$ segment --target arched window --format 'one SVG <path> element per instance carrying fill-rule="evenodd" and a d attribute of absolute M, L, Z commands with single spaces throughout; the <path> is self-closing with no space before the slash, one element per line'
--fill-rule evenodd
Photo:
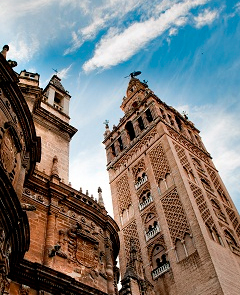
<path fill-rule="evenodd" d="M 195 248 L 192 237 L 188 234 L 186 234 L 184 238 L 185 247 L 187 252 L 188 256 L 195 252 L 196 249 Z"/>
<path fill-rule="evenodd" d="M 218 218 L 219 218 L 224 221 L 226 221 L 226 218 L 219 205 L 215 200 L 211 199 L 211 202 L 214 212 Z"/>
<path fill-rule="evenodd" d="M 119 148 L 121 152 L 123 149 L 123 144 L 121 136 L 118 138 Z"/>
<path fill-rule="evenodd" d="M 153 121 L 153 119 L 150 109 L 147 109 L 145 113 L 146 113 L 146 117 L 149 123 Z"/>
<path fill-rule="evenodd" d="M 160 179 L 159 184 L 159 189 L 161 194 L 165 192 L 167 188 L 166 186 L 165 179 Z"/>
<path fill-rule="evenodd" d="M 140 117 L 136 120 L 138 121 L 138 125 L 141 131 L 142 130 L 145 128 L 144 123 L 142 117 Z"/>
<path fill-rule="evenodd" d="M 135 133 L 132 122 L 131 123 L 130 121 L 126 123 L 125 127 L 129 136 L 130 140 L 133 140 L 135 137 Z"/>
<path fill-rule="evenodd" d="M 166 183 L 167 188 L 170 188 L 173 184 L 173 180 L 170 174 L 168 172 L 165 177 Z"/>
<path fill-rule="evenodd" d="M 160 193 L 161 194 L 162 194 L 169 188 L 173 185 L 173 180 L 171 174 L 167 173 L 166 174 L 164 180 L 162 177 L 159 181 L 159 185 L 158 185 Z"/>
<path fill-rule="evenodd" d="M 111 146 L 111 151 L 113 156 L 116 156 L 115 147 L 113 143 Z"/>
<path fill-rule="evenodd" d="M 165 249 L 162 245 L 157 244 L 154 248 L 152 254 L 152 263 L 153 269 L 155 269 L 162 266 L 165 263 L 167 263 L 167 258 L 165 253 Z"/>
<path fill-rule="evenodd" d="M 166 117 L 164 110 L 161 108 L 160 109 L 161 115 L 163 118 L 164 120 Z"/>
<path fill-rule="evenodd" d="M 181 121 L 179 117 L 175 116 L 175 118 L 177 125 L 179 129 L 180 132 L 182 129 L 182 125 Z"/>
<path fill-rule="evenodd" d="M 178 261 L 180 261 L 184 259 L 185 257 L 186 259 L 186 251 L 185 251 L 183 243 L 178 239 L 177 240 L 175 244 L 175 248 L 177 256 Z"/>

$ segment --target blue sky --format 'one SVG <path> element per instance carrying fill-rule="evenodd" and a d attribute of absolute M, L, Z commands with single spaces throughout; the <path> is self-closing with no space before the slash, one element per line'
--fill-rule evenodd
<path fill-rule="evenodd" d="M 38 0 L 32 1 L 2 0 L 0 5 L 1 43 L 10 45 L 8 57 L 18 62 L 16 72 L 24 69 L 41 74 L 41 87 L 45 87 L 49 79 L 54 73 L 53 68 L 58 70 L 64 86 L 72 96 L 70 109 L 71 124 L 80 130 L 71 141 L 70 178 L 73 188 L 87 190 L 96 197 L 98 185 L 102 187 L 107 211 L 112 212 L 104 148 L 102 144 L 104 129 L 103 121 L 107 118 L 110 122 L 110 126 L 117 125 L 123 114 L 119 107 L 129 82 L 124 77 L 134 70 L 142 71 L 140 78 L 148 80 L 149 87 L 164 101 L 181 111 L 186 111 L 190 119 L 201 132 L 201 136 L 235 203 L 240 211 L 240 114 L 240 1 L 182 0 L 149 0 Z"/>

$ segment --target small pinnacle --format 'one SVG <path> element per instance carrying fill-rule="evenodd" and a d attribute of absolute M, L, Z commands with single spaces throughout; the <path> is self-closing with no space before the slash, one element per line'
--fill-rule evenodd
<path fill-rule="evenodd" d="M 102 190 L 99 186 L 98 189 L 98 205 L 99 203 L 100 207 L 105 208 L 104 202 L 102 196 Z"/>

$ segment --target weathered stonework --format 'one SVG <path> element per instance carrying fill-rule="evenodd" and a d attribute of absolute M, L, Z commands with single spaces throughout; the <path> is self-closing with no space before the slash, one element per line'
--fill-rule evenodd
<path fill-rule="evenodd" d="M 148 87 L 146 83 L 132 77 L 121 106 L 124 116 L 112 131 L 108 128 L 105 133 L 104 143 L 106 148 L 108 170 L 113 202 L 114 216 L 120 227 L 120 240 L 122 246 L 120 250 L 120 269 L 122 277 L 122 288 L 119 294 L 129 294 L 140 295 L 142 291 L 142 280 L 150 283 L 154 287 L 144 291 L 146 295 L 152 294 L 161 295 L 176 295 L 180 294 L 189 295 L 219 295 L 223 294 L 238 295 L 240 288 L 240 275 L 239 236 L 240 230 L 239 216 L 212 162 L 211 157 L 204 147 L 199 134 L 193 123 L 158 98 Z M 144 278 L 138 275 L 136 265 L 128 265 L 130 249 L 129 243 L 131 235 L 137 237 L 137 255 L 141 257 L 143 270 L 145 274 Z M 130 209 L 125 216 L 118 205 L 119 199 L 118 183 L 123 177 L 129 202 L 127 206 L 131 203 Z M 134 226 L 134 232 L 128 233 L 129 239 L 126 239 L 126 231 Z M 122 143 L 121 150 L 114 147 L 120 142 Z M 132 256 L 138 261 L 134 251 Z"/>

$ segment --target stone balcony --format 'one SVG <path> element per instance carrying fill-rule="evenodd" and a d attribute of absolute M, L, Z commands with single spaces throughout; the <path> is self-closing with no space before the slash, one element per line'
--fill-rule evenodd
<path fill-rule="evenodd" d="M 136 183 L 135 184 L 135 188 L 136 190 L 140 188 L 144 183 L 147 183 L 145 182 L 149 179 L 148 178 L 146 174 L 145 176 L 140 179 L 142 180 L 140 180 Z"/>
<path fill-rule="evenodd" d="M 154 281 L 156 279 L 160 276 L 166 272 L 169 271 L 170 267 L 170 263 L 168 262 L 163 265 L 159 267 L 152 271 L 152 277 Z"/>
<path fill-rule="evenodd" d="M 148 241 L 154 237 L 160 232 L 160 228 L 159 225 L 156 225 L 156 226 L 146 233 L 145 232 L 146 241 Z"/>
<path fill-rule="evenodd" d="M 139 210 L 141 211 L 151 203 L 153 202 L 153 197 L 150 195 L 148 199 L 141 203 L 139 203 Z"/>

